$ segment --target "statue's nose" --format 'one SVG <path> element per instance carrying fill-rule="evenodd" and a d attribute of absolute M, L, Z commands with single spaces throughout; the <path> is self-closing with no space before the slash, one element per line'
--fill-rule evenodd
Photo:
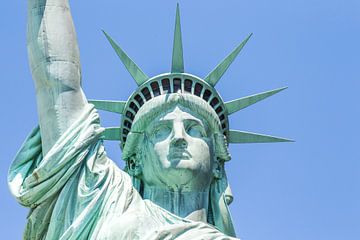
<path fill-rule="evenodd" d="M 186 148 L 187 147 L 186 134 L 184 127 L 182 123 L 174 123 L 173 130 L 173 136 L 171 140 L 171 145 L 174 146 Z"/>
<path fill-rule="evenodd" d="M 186 140 L 184 139 L 186 138 L 173 138 L 171 142 L 171 146 L 175 147 L 186 148 L 187 146 L 188 145 Z"/>

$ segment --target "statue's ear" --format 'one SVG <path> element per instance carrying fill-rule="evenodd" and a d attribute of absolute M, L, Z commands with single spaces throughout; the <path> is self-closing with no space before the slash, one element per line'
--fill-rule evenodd
<path fill-rule="evenodd" d="M 231 158 L 230 154 L 228 150 L 228 146 L 225 135 L 221 133 L 215 133 L 214 136 L 214 141 L 215 153 L 216 157 L 222 161 L 229 161 Z"/>
<path fill-rule="evenodd" d="M 133 177 L 138 177 L 142 174 L 142 170 L 141 157 L 142 153 L 141 150 L 137 150 L 136 152 L 137 153 L 133 155 L 126 161 L 127 167 L 126 165 L 126 169 L 129 175 L 130 175 Z"/>
<path fill-rule="evenodd" d="M 219 179 L 221 179 L 223 176 L 223 165 L 219 159 L 216 159 L 214 162 L 213 166 L 213 170 L 214 178 Z"/>
<path fill-rule="evenodd" d="M 125 170 L 130 176 L 132 180 L 132 183 L 135 189 L 142 195 L 142 184 L 141 180 L 142 170 L 142 165 L 140 161 L 140 156 L 138 155 L 133 155 L 126 160 L 126 165 Z"/>

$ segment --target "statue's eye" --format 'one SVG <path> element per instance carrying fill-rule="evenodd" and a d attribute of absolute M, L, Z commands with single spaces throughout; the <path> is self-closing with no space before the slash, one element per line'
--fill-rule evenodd
<path fill-rule="evenodd" d="M 169 136 L 171 132 L 171 128 L 168 126 L 164 124 L 162 125 L 160 125 L 155 128 L 152 134 L 153 139 L 157 141 L 161 141 L 166 139 Z"/>
<path fill-rule="evenodd" d="M 203 126 L 199 124 L 192 124 L 188 126 L 186 130 L 187 134 L 193 137 L 195 137 L 199 138 L 206 137 L 206 132 Z"/>

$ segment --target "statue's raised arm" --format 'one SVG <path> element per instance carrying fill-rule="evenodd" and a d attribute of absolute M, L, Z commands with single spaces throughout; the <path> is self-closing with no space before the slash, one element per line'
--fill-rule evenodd
<path fill-rule="evenodd" d="M 86 100 L 80 85 L 81 79 L 80 59 L 75 30 L 70 11 L 68 0 L 28 0 L 28 25 L 27 42 L 30 66 L 35 84 L 38 110 L 42 141 L 43 153 L 46 153 L 66 129 L 70 126 L 83 110 Z"/>

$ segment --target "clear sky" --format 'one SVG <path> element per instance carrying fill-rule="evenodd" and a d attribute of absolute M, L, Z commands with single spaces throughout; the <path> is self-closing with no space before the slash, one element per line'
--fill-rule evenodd
<path fill-rule="evenodd" d="M 295 139 L 297 143 L 231 145 L 232 160 L 226 165 L 228 177 L 235 197 L 231 210 L 237 233 L 244 240 L 356 240 L 360 239 L 360 155 L 359 151 L 360 97 L 360 2 L 356 0 L 250 0 L 198 1 L 180 0 L 186 72 L 203 77 L 241 41 L 250 33 L 255 34 L 216 87 L 226 101 L 259 92 L 285 86 L 289 89 L 231 116 L 230 127 L 237 129 L 271 134 Z M 72 10 L 80 44 L 83 78 L 83 88 L 88 98 L 126 100 L 136 86 L 100 31 L 104 29 L 115 39 L 150 77 L 170 70 L 176 0 L 136 1 L 103 0 L 99 1 L 72 1 Z M 27 61 L 26 42 L 26 1 L 2 1 L 0 20 L 1 33 L 0 44 L 1 109 L 0 202 L 0 226 L 2 239 L 21 239 L 28 210 L 20 206 L 10 194 L 7 185 L 7 170 L 17 150 L 28 133 L 37 123 L 35 93 Z M 117 143 L 106 144 L 109 156 L 121 165 L 120 150 Z M 103 126 L 115 126 L 119 124 L 119 116 L 101 112 Z"/>

